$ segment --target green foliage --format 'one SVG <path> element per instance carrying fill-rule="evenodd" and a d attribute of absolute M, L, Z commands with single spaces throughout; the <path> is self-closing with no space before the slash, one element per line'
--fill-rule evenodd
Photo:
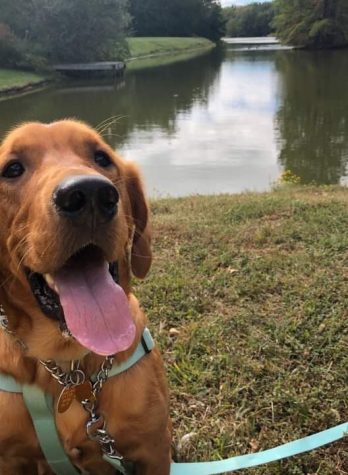
<path fill-rule="evenodd" d="M 282 184 L 293 185 L 297 185 L 301 183 L 301 178 L 293 173 L 291 170 L 284 170 L 281 174 L 278 180 L 279 183 Z"/>
<path fill-rule="evenodd" d="M 247 37 L 268 36 L 272 31 L 272 24 L 274 17 L 274 8 L 272 2 L 264 2 L 262 3 L 255 3 L 248 5 L 239 7 L 235 6 L 229 7 L 224 9 L 224 15 L 227 22 L 226 25 L 226 35 L 232 37 Z"/>
<path fill-rule="evenodd" d="M 130 21 L 128 10 L 128 0 L 15 0 L 3 0 L 0 20 L 9 26 L 14 33 L 27 47 L 27 52 L 34 50 L 37 55 L 45 57 L 48 62 L 74 62 L 113 59 L 116 50 L 115 44 L 124 40 Z"/>
<path fill-rule="evenodd" d="M 21 61 L 22 57 L 22 52 L 18 40 L 7 25 L 0 23 L 0 66 L 5 67 L 12 67 L 17 65 L 17 63 Z"/>
<path fill-rule="evenodd" d="M 221 5 L 215 0 L 130 0 L 130 12 L 133 18 L 133 25 L 135 36 L 199 36 L 206 37 L 214 41 L 219 40 L 225 33 L 225 21 L 223 17 Z"/>
<path fill-rule="evenodd" d="M 274 0 L 276 11 L 276 16 L 274 22 L 277 36 L 285 43 L 300 47 L 313 48 L 326 48 L 339 47 L 348 45 L 348 2 L 345 0 Z"/>
<path fill-rule="evenodd" d="M 15 0 L 3 0 L 0 13 L 0 25 L 3 24 L 3 31 L 0 30 L 0 64 L 8 66 L 26 65 L 28 63 L 41 67 L 46 64 L 61 62 L 81 62 L 124 59 L 130 54 L 125 39 L 134 16 L 133 28 L 139 36 L 201 36 L 217 41 L 224 35 L 224 20 L 220 3 L 216 0 Z"/>

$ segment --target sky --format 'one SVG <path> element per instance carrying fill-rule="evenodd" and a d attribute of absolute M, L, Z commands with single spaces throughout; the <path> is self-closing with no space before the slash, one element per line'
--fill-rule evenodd
<path fill-rule="evenodd" d="M 252 3 L 253 0 L 225 0 L 221 0 L 221 3 L 223 7 L 229 6 L 233 4 L 236 5 L 245 5 L 249 3 Z M 255 1 L 257 0 L 254 0 Z"/>

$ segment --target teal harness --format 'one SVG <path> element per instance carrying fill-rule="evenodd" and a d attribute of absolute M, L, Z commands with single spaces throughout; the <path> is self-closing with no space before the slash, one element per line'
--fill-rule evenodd
<path fill-rule="evenodd" d="M 211 462 L 189 463 L 172 463 L 170 475 L 212 475 L 261 465 L 311 451 L 344 438 L 348 433 L 348 422 L 332 428 L 277 447 L 256 453 L 233 457 L 225 460 Z M 56 475 L 78 475 L 79 473 L 69 460 L 65 453 L 58 435 L 53 416 L 53 401 L 51 396 L 45 393 L 35 386 L 18 384 L 11 376 L 0 374 L 0 390 L 14 393 L 23 394 L 23 398 L 31 416 L 41 447 L 47 461 Z M 110 377 L 115 376 L 129 369 L 154 348 L 154 343 L 149 330 L 145 329 L 142 340 L 133 354 L 128 360 L 112 368 L 109 373 Z M 102 457 L 122 474 L 127 475 L 128 471 L 122 460 L 105 455 Z"/>
<path fill-rule="evenodd" d="M 51 395 L 43 392 L 39 387 L 35 386 L 17 383 L 13 377 L 2 374 L 0 374 L 0 390 L 7 392 L 22 394 L 24 401 L 29 412 L 43 453 L 48 463 L 56 475 L 78 475 L 80 474 L 70 461 L 65 452 L 57 432 L 54 417 L 53 399 Z M 147 354 L 151 352 L 155 345 L 149 329 L 145 328 L 141 340 L 134 353 L 125 361 L 118 365 L 114 365 L 109 372 L 109 378 L 120 374 L 128 370 Z M 119 472 L 125 475 L 127 474 L 127 468 L 121 457 L 114 457 L 104 456 L 105 460 L 112 464 Z"/>

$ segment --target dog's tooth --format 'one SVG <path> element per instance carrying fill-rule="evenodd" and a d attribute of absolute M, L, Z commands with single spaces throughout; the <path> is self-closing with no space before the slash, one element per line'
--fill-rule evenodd
<path fill-rule="evenodd" d="M 50 288 L 57 292 L 57 287 L 53 278 L 50 274 L 44 274 L 44 279 L 45 277 L 46 282 Z"/>
<path fill-rule="evenodd" d="M 48 285 L 52 287 L 54 286 L 54 281 L 53 277 L 49 274 L 44 274 L 44 277 Z"/>

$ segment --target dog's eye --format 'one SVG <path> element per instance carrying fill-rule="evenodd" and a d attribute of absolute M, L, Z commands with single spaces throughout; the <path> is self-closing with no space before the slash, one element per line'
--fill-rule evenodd
<path fill-rule="evenodd" d="M 94 159 L 98 166 L 105 168 L 109 167 L 112 163 L 112 162 L 110 158 L 106 152 L 102 151 L 96 151 L 94 154 Z"/>
<path fill-rule="evenodd" d="M 15 161 L 10 163 L 3 169 L 2 176 L 6 178 L 17 178 L 21 176 L 25 171 L 25 169 L 22 163 L 18 161 Z"/>

